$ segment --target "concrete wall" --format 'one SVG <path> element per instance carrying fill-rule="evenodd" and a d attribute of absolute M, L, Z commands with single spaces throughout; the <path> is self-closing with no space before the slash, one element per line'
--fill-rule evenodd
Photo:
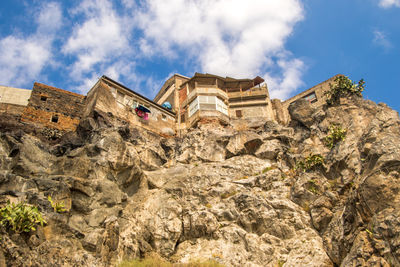
<path fill-rule="evenodd" d="M 195 112 L 192 116 L 187 119 L 185 124 L 187 129 L 195 125 L 201 120 L 204 124 L 208 121 L 214 121 L 212 122 L 218 121 L 222 124 L 226 124 L 229 122 L 230 118 L 224 114 L 216 110 L 197 110 L 199 111 Z M 187 115 L 186 113 L 186 117 L 188 117 Z"/>
<path fill-rule="evenodd" d="M 240 92 L 234 92 L 228 93 L 229 101 L 229 116 L 232 118 L 237 118 L 237 111 L 240 111 L 241 115 L 240 119 L 253 118 L 258 118 L 256 117 L 272 120 L 274 119 L 274 116 L 271 102 L 269 96 L 268 88 L 265 86 L 261 87 L 255 87 L 245 91 Z"/>
<path fill-rule="evenodd" d="M 167 92 L 163 95 L 161 97 L 157 103 L 161 105 L 166 102 L 168 102 L 171 104 L 172 108 L 173 111 L 176 112 L 177 107 L 175 104 L 175 84 L 173 84 L 168 88 Z"/>
<path fill-rule="evenodd" d="M 317 99 L 313 102 L 310 102 L 313 107 L 319 107 L 326 104 L 326 99 L 325 92 L 330 90 L 330 84 L 333 84 L 336 77 L 342 74 L 338 74 L 321 83 L 294 96 L 282 102 L 281 100 L 277 99 L 272 99 L 272 104 L 274 119 L 278 122 L 285 125 L 289 123 L 290 117 L 288 110 L 289 105 L 299 99 L 304 98 L 314 93 Z"/>
<path fill-rule="evenodd" d="M 288 123 L 290 119 L 287 107 L 284 107 L 283 104 L 280 99 L 273 99 L 271 102 L 274 116 L 274 120 L 281 124 L 285 125 L 288 124 Z"/>
<path fill-rule="evenodd" d="M 66 131 L 74 131 L 79 123 L 83 110 L 84 96 L 40 83 L 35 83 L 32 92 L 28 105 L 25 109 L 21 117 L 21 121 L 33 123 L 40 127 L 46 127 Z"/>
<path fill-rule="evenodd" d="M 271 106 L 266 103 L 262 103 L 264 104 L 247 105 L 241 106 L 230 106 L 229 109 L 229 116 L 232 118 L 240 118 L 238 117 L 237 116 L 237 111 L 241 111 L 242 116 L 240 117 L 241 119 L 252 118 L 258 118 L 256 117 L 268 119 L 273 119 L 273 115 L 271 115 Z"/>
<path fill-rule="evenodd" d="M 292 103 L 301 98 L 305 97 L 311 93 L 315 93 L 316 95 L 317 101 L 313 103 L 311 103 L 313 107 L 318 107 L 323 105 L 326 104 L 326 99 L 325 92 L 329 90 L 330 90 L 330 84 L 333 84 L 336 77 L 341 76 L 343 75 L 339 74 L 332 77 L 327 80 L 322 82 L 315 86 L 302 92 L 295 96 L 283 102 L 283 106 L 286 108 Z"/>
<path fill-rule="evenodd" d="M 85 109 L 84 115 L 87 116 L 94 110 L 100 111 L 105 113 L 110 112 L 115 116 L 130 123 L 132 125 L 138 126 L 157 133 L 162 134 L 171 135 L 175 134 L 175 117 L 173 113 L 167 111 L 154 103 L 131 92 L 115 84 L 100 80 L 91 90 L 88 94 L 87 99 L 87 105 Z M 147 121 L 137 115 L 132 105 L 133 101 L 135 101 L 149 108 L 151 112 Z"/>
<path fill-rule="evenodd" d="M 167 101 L 172 105 L 172 108 L 175 113 L 180 112 L 178 111 L 179 103 L 179 89 L 182 84 L 186 81 L 190 79 L 189 78 L 178 74 L 175 74 L 167 80 L 157 94 L 153 101 L 160 105 Z"/>
<path fill-rule="evenodd" d="M 16 88 L 1 86 L 0 87 L 0 103 L 11 104 L 17 105 L 26 106 L 28 105 L 28 101 L 31 95 L 32 91 L 32 90 Z"/>

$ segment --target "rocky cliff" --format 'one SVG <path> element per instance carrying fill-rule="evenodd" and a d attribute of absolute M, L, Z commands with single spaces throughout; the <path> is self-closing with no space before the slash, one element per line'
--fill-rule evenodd
<path fill-rule="evenodd" d="M 0 141 L 0 205 L 5 206 L 7 202 L 25 202 L 38 207 L 48 223 L 32 232 L 18 234 L 1 226 L 0 265 L 17 266 L 103 266 L 116 265 L 123 259 L 142 257 L 148 253 L 154 252 L 171 261 L 184 263 L 194 259 L 212 259 L 228 266 L 400 266 L 400 121 L 397 113 L 386 106 L 355 97 L 351 99 L 341 99 L 341 104 L 314 109 L 305 101 L 298 101 L 290 106 L 291 123 L 287 126 L 257 119 L 249 121 L 232 121 L 230 125 L 203 124 L 191 130 L 180 138 L 165 138 L 130 126 L 109 114 L 95 114 L 81 122 L 76 133 L 69 133 L 56 140 L 46 141 L 45 137 L 8 120 L 2 122 Z M 345 138 L 337 140 L 330 148 L 325 144 L 331 125 L 339 125 L 346 130 Z M 56 212 L 48 200 L 48 195 L 56 202 L 65 204 L 66 212 Z M 303 164 L 313 155 L 318 155 L 320 161 Z"/>

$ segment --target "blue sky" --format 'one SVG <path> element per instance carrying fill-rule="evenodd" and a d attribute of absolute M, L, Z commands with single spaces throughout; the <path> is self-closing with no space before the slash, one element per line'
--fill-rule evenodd
<path fill-rule="evenodd" d="M 148 0 L 91 0 L 49 1 L 27 0 L 2 0 L 0 6 L 0 85 L 31 89 L 34 81 L 85 94 L 103 73 L 152 99 L 167 78 L 174 73 L 191 76 L 196 72 L 210 73 L 241 78 L 252 78 L 258 75 L 264 77 L 273 97 L 285 99 L 317 84 L 340 72 L 357 81 L 363 77 L 366 81 L 365 97 L 376 102 L 382 102 L 399 111 L 400 57 L 400 0 L 340 0 L 332 1 L 310 0 Z"/>

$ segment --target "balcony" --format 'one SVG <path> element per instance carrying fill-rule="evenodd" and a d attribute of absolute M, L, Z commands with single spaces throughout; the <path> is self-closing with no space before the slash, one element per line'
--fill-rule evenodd
<path fill-rule="evenodd" d="M 268 97 L 268 91 L 266 87 L 254 87 L 246 91 L 238 92 L 232 92 L 228 93 L 228 96 L 230 100 L 236 99 L 251 98 L 255 98 Z"/>
<path fill-rule="evenodd" d="M 203 95 L 216 96 L 224 100 L 228 100 L 228 96 L 226 92 L 218 88 L 212 87 L 205 87 L 199 86 L 195 88 L 189 93 L 189 94 L 186 100 L 184 101 L 183 106 L 184 106 L 189 103 L 196 97 L 199 95 Z"/>

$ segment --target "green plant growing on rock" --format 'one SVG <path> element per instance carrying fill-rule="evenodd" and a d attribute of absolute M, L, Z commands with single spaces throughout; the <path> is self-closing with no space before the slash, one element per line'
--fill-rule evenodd
<path fill-rule="evenodd" d="M 362 78 L 358 83 L 359 84 L 353 83 L 353 81 L 346 76 L 337 76 L 334 81 L 334 84 L 330 84 L 330 90 L 325 93 L 327 99 L 326 100 L 327 104 L 331 105 L 337 103 L 341 97 L 346 97 L 354 95 L 358 96 L 362 96 L 362 93 L 365 87 L 365 82 Z"/>
<path fill-rule="evenodd" d="M 278 168 L 275 166 L 271 166 L 267 167 L 262 170 L 262 174 L 264 174 L 269 171 Z"/>
<path fill-rule="evenodd" d="M 339 142 L 344 140 L 346 136 L 347 130 L 342 128 L 340 125 L 335 125 L 333 124 L 329 126 L 329 132 L 327 136 L 325 138 L 325 143 L 327 147 L 331 149 Z"/>
<path fill-rule="evenodd" d="M 286 261 L 279 259 L 277 263 L 277 265 L 278 267 L 282 267 L 286 262 Z"/>
<path fill-rule="evenodd" d="M 10 229 L 16 233 L 28 232 L 36 230 L 37 224 L 42 226 L 46 223 L 37 207 L 21 202 L 16 204 L 8 201 L 6 206 L 0 209 L 0 224 L 9 229 Z"/>
<path fill-rule="evenodd" d="M 48 196 L 48 200 L 53 208 L 54 212 L 61 213 L 66 212 L 67 210 L 66 208 L 65 210 L 65 205 L 63 201 L 59 202 L 56 202 L 52 200 L 51 196 Z"/>
<path fill-rule="evenodd" d="M 316 183 L 316 181 L 311 179 L 311 180 L 308 181 L 308 189 L 311 193 L 316 194 L 318 194 L 318 187 Z"/>
<path fill-rule="evenodd" d="M 372 239 L 374 234 L 372 233 L 374 232 L 368 229 L 365 229 L 365 230 L 371 239 Z"/>
<path fill-rule="evenodd" d="M 221 193 L 221 198 L 224 199 L 228 198 L 235 195 L 237 193 L 236 190 L 231 190 L 233 191 L 223 193 L 222 195 Z"/>
<path fill-rule="evenodd" d="M 296 169 L 299 169 L 305 172 L 317 169 L 318 168 L 323 166 L 324 164 L 324 158 L 322 155 L 318 154 L 311 154 L 303 160 L 297 162 L 296 167 Z"/>
<path fill-rule="evenodd" d="M 310 203 L 307 201 L 305 201 L 302 205 L 303 210 L 308 213 L 310 213 L 311 207 L 310 208 Z"/>

